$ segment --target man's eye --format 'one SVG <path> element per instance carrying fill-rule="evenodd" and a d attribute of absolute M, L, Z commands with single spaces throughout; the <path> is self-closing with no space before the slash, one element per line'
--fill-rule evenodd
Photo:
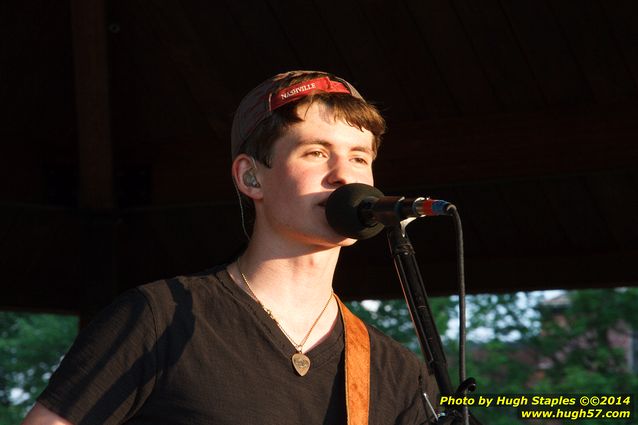
<path fill-rule="evenodd" d="M 321 151 L 313 151 L 306 154 L 309 156 L 320 158 L 321 157 L 325 157 L 325 154 Z"/>
<path fill-rule="evenodd" d="M 365 158 L 361 157 L 357 157 L 353 158 L 354 161 L 360 164 L 366 165 L 370 162 Z"/>

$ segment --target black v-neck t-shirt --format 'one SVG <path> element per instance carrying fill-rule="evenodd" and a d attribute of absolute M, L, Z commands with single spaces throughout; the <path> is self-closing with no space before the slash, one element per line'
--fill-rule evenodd
<path fill-rule="evenodd" d="M 141 286 L 124 294 L 102 312 L 78 337 L 38 401 L 46 407 L 74 424 L 234 424 L 346 424 L 343 322 L 339 320 L 330 334 L 318 345 L 306 353 L 311 361 L 310 371 L 302 378 L 295 371 L 290 360 L 296 350 L 276 324 L 254 300 L 233 282 L 225 268 L 196 276 L 174 278 Z M 412 353 L 374 328 L 368 326 L 371 342 L 371 367 L 370 424 L 420 424 L 428 421 L 421 394 L 425 390 L 433 401 L 437 396 L 435 383 Z"/>

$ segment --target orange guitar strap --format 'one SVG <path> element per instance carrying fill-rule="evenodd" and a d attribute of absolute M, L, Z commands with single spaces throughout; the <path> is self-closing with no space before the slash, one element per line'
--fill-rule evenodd
<path fill-rule="evenodd" d="M 370 390 L 370 339 L 365 324 L 356 316 L 335 296 L 339 306 L 344 324 L 345 346 L 345 377 L 347 420 L 347 425 L 367 425 L 369 416 Z"/>

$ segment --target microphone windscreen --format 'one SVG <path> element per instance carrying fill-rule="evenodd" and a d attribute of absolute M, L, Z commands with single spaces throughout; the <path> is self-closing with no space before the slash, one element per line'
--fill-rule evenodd
<path fill-rule="evenodd" d="M 385 227 L 380 223 L 375 223 L 371 225 L 366 224 L 365 220 L 360 216 L 359 209 L 360 204 L 367 198 L 375 198 L 375 200 L 385 195 L 377 188 L 361 183 L 352 183 L 340 187 L 333 192 L 326 201 L 326 207 L 325 211 L 328 222 L 335 231 L 343 236 L 355 239 L 365 239 L 370 238 L 378 234 Z"/>

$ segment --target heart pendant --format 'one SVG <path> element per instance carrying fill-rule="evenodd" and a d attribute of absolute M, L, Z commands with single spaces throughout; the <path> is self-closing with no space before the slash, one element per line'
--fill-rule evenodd
<path fill-rule="evenodd" d="M 292 355 L 292 363 L 295 369 L 300 376 L 305 376 L 308 371 L 310 367 L 310 360 L 307 356 L 300 352 L 298 352 Z"/>

